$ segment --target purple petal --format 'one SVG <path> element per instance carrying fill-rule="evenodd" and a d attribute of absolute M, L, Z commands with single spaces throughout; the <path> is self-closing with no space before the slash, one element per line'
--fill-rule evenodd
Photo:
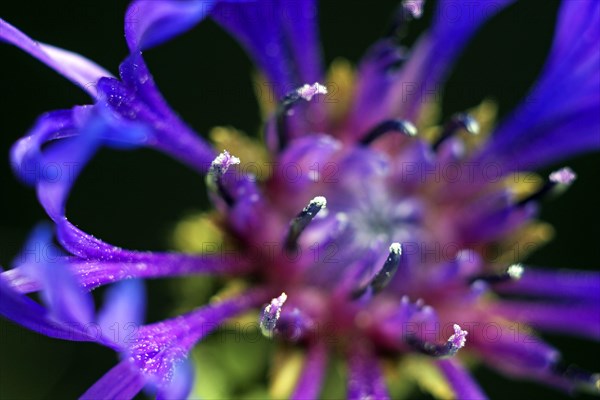
<path fill-rule="evenodd" d="M 128 280 L 116 284 L 108 289 L 105 295 L 104 304 L 97 317 L 97 322 L 100 327 L 101 331 L 108 339 L 120 344 L 122 348 L 126 347 L 125 340 L 128 332 L 134 331 L 143 323 L 146 305 L 146 296 L 143 281 L 137 280 Z"/>
<path fill-rule="evenodd" d="M 134 368 L 128 360 L 123 360 L 109 371 L 85 392 L 79 399 L 83 400 L 114 399 L 124 400 L 129 399 L 133 399 L 136 395 L 143 388 L 145 381 L 139 371 Z"/>
<path fill-rule="evenodd" d="M 579 335 L 588 337 L 596 340 L 600 340 L 600 301 L 590 302 L 582 304 L 563 304 L 519 301 L 503 301 L 492 306 L 493 312 L 498 314 L 507 319 L 524 322 L 530 324 L 534 327 L 544 331 L 559 332 L 564 334 Z"/>
<path fill-rule="evenodd" d="M 300 377 L 292 394 L 289 398 L 293 400 L 314 399 L 320 398 L 319 395 L 326 371 L 327 363 L 327 347 L 322 343 L 318 342 L 311 345 L 306 356 L 306 360 Z"/>
<path fill-rule="evenodd" d="M 561 300 L 584 301 L 593 302 L 597 304 L 600 302 L 600 272 L 592 271 L 558 270 L 525 267 L 523 274 L 520 279 L 498 285 L 493 289 L 499 293 L 552 298 Z"/>
<path fill-rule="evenodd" d="M 508 170 L 518 170 L 535 168 L 580 152 L 596 150 L 600 148 L 600 112 L 600 54 L 597 50 L 597 39 L 600 34 L 600 3 L 593 0 L 586 0 L 577 2 L 567 1 L 562 4 L 553 46 L 543 71 L 536 85 L 528 97 L 515 112 L 500 125 L 487 145 L 479 156 L 479 160 L 488 161 L 499 161 L 506 164 Z"/>
<path fill-rule="evenodd" d="M 177 35 L 190 29 L 206 16 L 217 0 L 190 0 L 184 1 L 162 0 L 136 0 L 130 4 L 127 10 L 125 20 L 125 35 L 129 48 L 133 52 L 150 48 L 162 43 Z"/>
<path fill-rule="evenodd" d="M 349 372 L 347 398 L 350 400 L 358 400 L 367 398 L 377 400 L 390 399 L 384 378 L 379 366 L 377 358 L 372 354 L 366 352 L 356 348 L 354 352 L 350 357 L 349 362 Z"/>
<path fill-rule="evenodd" d="M 0 39 L 18 47 L 44 63 L 71 81 L 79 86 L 93 96 L 95 95 L 94 85 L 101 77 L 113 77 L 110 73 L 95 63 L 75 53 L 35 41 L 30 38 L 16 28 L 1 19 L 0 20 Z"/>
<path fill-rule="evenodd" d="M 479 324 L 481 331 L 477 334 L 472 336 L 470 343 L 471 347 L 476 349 L 483 354 L 485 361 L 494 367 L 512 374 L 535 377 L 550 376 L 553 372 L 553 368 L 560 357 L 559 352 L 541 339 L 528 333 L 528 329 L 517 324 L 510 325 L 503 325 L 492 322 Z"/>
<path fill-rule="evenodd" d="M 456 359 L 449 359 L 445 360 L 437 360 L 436 362 L 450 384 L 451 385 L 457 399 L 482 400 L 487 399 L 487 397 L 473 378 L 462 366 Z"/>

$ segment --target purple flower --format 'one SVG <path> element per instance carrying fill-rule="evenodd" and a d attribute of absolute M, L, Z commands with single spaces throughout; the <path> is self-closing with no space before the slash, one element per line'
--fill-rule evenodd
<path fill-rule="evenodd" d="M 187 397 L 194 373 L 188 355 L 192 347 L 228 320 L 254 309 L 257 329 L 269 338 L 304 350 L 304 361 L 288 394 L 294 399 L 318 398 L 330 359 L 341 357 L 347 367 L 347 397 L 383 399 L 397 394 L 386 385 L 386 360 L 401 360 L 414 377 L 424 373 L 444 396 L 473 399 L 486 397 L 464 366 L 463 352 L 505 374 L 532 379 L 567 390 L 600 391 L 600 377 L 568 363 L 553 346 L 538 337 L 533 329 L 600 339 L 600 273 L 556 270 L 524 266 L 514 259 L 485 257 L 490 249 L 503 249 L 508 238 L 539 245 L 529 237 L 541 201 L 572 184 L 576 174 L 567 167 L 552 173 L 542 186 L 522 185 L 519 174 L 600 146 L 600 56 L 596 44 L 600 27 L 600 3 L 593 0 L 565 1 L 560 10 L 553 46 L 530 98 L 492 130 L 483 128 L 476 113 L 459 113 L 447 121 L 434 120 L 435 98 L 431 88 L 441 88 L 455 60 L 477 30 L 491 15 L 510 5 L 511 0 L 438 1 L 437 8 L 455 6 L 470 18 L 447 19 L 438 11 L 430 28 L 410 50 L 402 45 L 402 35 L 412 20 L 423 15 L 423 1 L 402 1 L 391 34 L 372 45 L 352 77 L 352 96 L 335 107 L 323 100 L 330 96 L 319 54 L 315 1 L 137 1 L 131 3 L 124 26 L 130 54 L 121 65 L 119 79 L 81 56 L 33 40 L 0 19 L 0 38 L 30 53 L 92 95 L 92 104 L 44 114 L 10 152 L 16 175 L 36 189 L 39 200 L 53 223 L 60 251 L 52 248 L 49 229 L 36 230 L 12 269 L 0 274 L 0 313 L 30 329 L 55 338 L 96 342 L 117 350 L 122 360 L 82 396 L 86 398 L 131 398 L 145 387 L 161 398 Z M 192 254 L 131 251 L 111 245 L 77 228 L 66 217 L 65 205 L 75 178 L 102 146 L 123 148 L 149 147 L 180 160 L 204 176 L 223 236 L 235 252 Z M 245 47 L 279 100 L 265 122 L 265 141 L 273 170 L 259 176 L 247 172 L 240 152 L 249 153 L 242 139 L 230 141 L 233 147 L 218 153 L 172 111 L 159 92 L 140 53 L 189 29 L 206 17 L 213 18 Z M 144 301 L 139 279 L 208 274 L 245 282 L 244 289 L 177 317 L 139 327 L 129 341 L 107 335 L 112 324 L 142 324 Z M 32 166 L 57 162 L 72 166 L 70 173 L 54 180 L 22 173 Z M 112 284 L 100 312 L 94 312 L 90 290 Z M 40 291 L 44 306 L 25 296 Z M 459 172 L 438 180 L 439 171 Z M 490 179 L 490 166 L 498 173 Z M 490 326 L 498 333 L 490 339 Z"/>

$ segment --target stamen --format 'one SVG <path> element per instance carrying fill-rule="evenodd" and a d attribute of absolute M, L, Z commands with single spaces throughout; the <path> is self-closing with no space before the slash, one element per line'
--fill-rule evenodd
<path fill-rule="evenodd" d="M 523 206 L 533 201 L 541 200 L 551 194 L 557 194 L 567 189 L 576 179 L 576 175 L 568 166 L 551 173 L 549 176 L 549 180 L 536 192 L 519 201 L 516 206 Z"/>
<path fill-rule="evenodd" d="M 404 0 L 402 3 L 402 7 L 410 13 L 413 17 L 417 19 L 421 17 L 423 13 L 424 0 Z"/>
<path fill-rule="evenodd" d="M 389 132 L 399 132 L 407 136 L 412 137 L 416 136 L 417 130 L 415 126 L 411 122 L 403 120 L 389 120 L 384 122 L 377 126 L 369 132 L 360 140 L 360 144 L 365 145 L 365 146 L 369 145 L 377 139 L 382 136 Z"/>
<path fill-rule="evenodd" d="M 407 36 L 409 22 L 412 20 L 421 18 L 423 11 L 424 0 L 403 0 L 395 13 L 394 20 L 387 35 L 395 39 L 399 42 Z"/>
<path fill-rule="evenodd" d="M 310 102 L 315 95 L 320 94 L 327 94 L 328 92 L 327 88 L 323 85 L 316 82 L 312 85 L 306 84 L 300 88 L 296 91 L 299 96 L 305 100 Z"/>
<path fill-rule="evenodd" d="M 519 280 L 522 276 L 524 272 L 524 268 L 522 264 L 512 264 L 502 273 L 498 274 L 491 274 L 474 276 L 469 279 L 469 284 L 472 284 L 478 281 L 482 281 L 490 284 L 501 283 L 503 282 Z"/>
<path fill-rule="evenodd" d="M 472 135 L 476 135 L 480 132 L 480 127 L 477 121 L 473 117 L 468 114 L 464 113 L 460 113 L 453 116 L 443 129 L 441 134 L 437 141 L 433 144 L 432 148 L 434 152 L 437 152 L 443 142 L 450 138 L 460 131 L 465 130 Z"/>
<path fill-rule="evenodd" d="M 400 243 L 393 243 L 389 248 L 389 255 L 382 267 L 369 283 L 357 289 L 352 292 L 352 299 L 357 299 L 363 296 L 368 291 L 374 294 L 379 292 L 385 288 L 389 284 L 399 267 L 402 251 Z"/>
<path fill-rule="evenodd" d="M 310 102 L 314 96 L 318 94 L 328 94 L 327 87 L 316 82 L 312 85 L 306 84 L 303 86 L 286 94 L 284 98 L 280 101 L 275 114 L 276 125 L 279 149 L 284 149 L 287 144 L 287 119 L 288 114 L 292 108 L 299 100 L 303 99 Z"/>
<path fill-rule="evenodd" d="M 272 338 L 275 329 L 278 321 L 280 317 L 282 308 L 287 299 L 286 293 L 284 291 L 279 297 L 272 299 L 271 303 L 265 307 L 261 315 L 259 324 L 261 329 L 262 334 L 266 337 Z"/>
<path fill-rule="evenodd" d="M 309 204 L 291 221 L 285 242 L 285 249 L 288 251 L 295 251 L 298 246 L 298 238 L 304 230 L 314 218 L 320 210 L 326 208 L 326 197 L 318 196 L 312 199 Z"/>
<path fill-rule="evenodd" d="M 230 155 L 228 151 L 225 150 L 215 158 L 211 164 L 206 179 L 208 188 L 218 193 L 228 206 L 233 206 L 233 199 L 223 185 L 222 178 L 227 171 L 232 165 L 236 165 L 240 163 L 240 159 L 234 156 Z"/>
<path fill-rule="evenodd" d="M 413 336 L 409 336 L 407 339 L 407 343 L 421 353 L 438 358 L 445 358 L 453 356 L 462 348 L 465 346 L 466 341 L 467 331 L 462 330 L 458 324 L 453 324 L 454 333 L 448 338 L 447 342 L 442 345 L 423 341 Z"/>

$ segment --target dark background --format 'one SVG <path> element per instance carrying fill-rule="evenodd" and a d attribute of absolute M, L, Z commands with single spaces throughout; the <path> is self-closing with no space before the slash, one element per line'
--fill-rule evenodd
<path fill-rule="evenodd" d="M 122 152 L 104 150 L 96 157 L 79 180 L 69 201 L 69 219 L 108 242 L 130 248 L 157 250 L 168 249 L 167 235 L 177 220 L 190 211 L 202 209 L 206 202 L 203 179 L 176 162 L 160 154 L 146 150 Z M 232 125 L 253 134 L 259 126 L 259 115 L 250 78 L 253 67 L 237 44 L 211 22 L 204 22 L 194 30 L 144 55 L 161 90 L 172 106 L 197 132 L 206 133 L 214 125 Z M 501 114 L 506 114 L 526 92 L 541 68 L 551 42 L 558 2 L 525 1 L 513 6 L 493 19 L 467 48 L 448 84 L 444 101 L 444 115 L 473 106 L 485 96 L 492 96 L 499 102 Z M 2 206 L 0 210 L 0 263 L 7 268 L 32 226 L 45 218 L 33 191 L 17 182 L 9 169 L 8 154 L 10 146 L 30 128 L 37 116 L 44 112 L 90 102 L 86 94 L 53 71 L 16 48 L 0 43 L 0 111 L 0 166 Z M 65 342 L 45 338 L 2 320 L 0 324 L 0 398 L 71 398 L 81 394 L 115 363 L 114 352 L 96 345 Z M 116 74 L 118 64 L 127 54 L 122 30 L 125 2 L 62 1 L 1 3 L 0 16 L 38 40 L 83 54 Z M 596 155 L 587 155 L 568 162 L 580 178 L 565 196 L 545 204 L 541 218 L 552 223 L 557 231 L 556 239 L 530 257 L 528 262 L 535 265 L 585 269 L 598 268 L 600 228 L 598 210 L 600 195 L 596 187 L 600 163 Z M 340 56 L 355 62 L 370 44 L 382 34 L 398 0 L 360 1 L 322 0 L 320 10 L 321 29 L 326 62 Z M 567 398 L 562 393 L 530 383 L 514 381 L 480 368 L 475 374 L 491 398 Z M 562 350 L 566 359 L 592 370 L 600 370 L 598 344 L 583 340 L 547 335 L 548 339 Z M 176 300 L 161 282 L 151 282 L 149 308 L 153 316 L 165 315 Z M 427 26 L 427 16 L 414 25 L 413 35 Z M 430 16 L 432 7 L 431 1 L 426 8 Z"/>

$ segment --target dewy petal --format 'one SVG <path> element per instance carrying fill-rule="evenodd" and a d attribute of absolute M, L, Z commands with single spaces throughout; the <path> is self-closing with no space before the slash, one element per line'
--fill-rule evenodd
<path fill-rule="evenodd" d="M 315 399 L 319 398 L 321 388 L 325 375 L 327 364 L 327 348 L 321 341 L 310 345 L 306 356 L 306 360 L 301 374 L 294 390 L 290 398 L 292 400 Z"/>
<path fill-rule="evenodd" d="M 138 392 L 143 388 L 145 381 L 139 372 L 131 364 L 128 360 L 124 360 L 115 366 L 86 391 L 79 399 L 83 400 L 114 399 L 124 400 L 127 399 L 133 399 Z"/>
<path fill-rule="evenodd" d="M 553 46 L 543 71 L 534 88 L 521 106 L 497 128 L 491 139 L 478 157 L 478 161 L 500 161 L 506 165 L 506 171 L 536 168 L 577 153 L 595 150 L 600 148 L 600 73 L 600 53 L 597 48 L 597 39 L 600 35 L 600 3 L 594 0 L 564 1 L 559 11 L 559 18 Z"/>
<path fill-rule="evenodd" d="M 104 306 L 99 312 L 97 318 L 97 322 L 103 334 L 122 347 L 126 347 L 126 337 L 128 332 L 133 332 L 143 323 L 144 319 L 146 304 L 146 299 L 145 288 L 143 282 L 139 280 L 128 280 L 116 284 L 108 289 L 104 297 Z"/>
<path fill-rule="evenodd" d="M 144 278 L 149 279 L 163 277 L 171 277 L 195 274 L 216 274 L 231 275 L 247 273 L 252 265 L 252 261 L 239 255 L 233 255 L 214 253 L 198 255 L 167 253 L 139 252 L 112 247 L 102 242 L 108 248 L 102 249 L 95 248 L 93 242 L 88 248 L 86 243 L 77 246 L 77 242 L 63 236 L 62 241 L 69 248 L 75 249 L 84 258 L 76 257 L 65 257 L 61 262 L 70 267 L 72 274 L 76 276 L 80 285 L 88 290 L 94 289 L 100 286 L 134 278 Z M 15 290 L 21 293 L 28 293 L 37 291 L 41 289 L 41 283 L 23 273 L 22 269 L 17 267 L 1 274 L 11 286 Z"/>
<path fill-rule="evenodd" d="M 175 369 L 186 357 L 192 347 L 205 336 L 217 328 L 226 320 L 253 307 L 260 305 L 268 295 L 265 290 L 257 289 L 245 293 L 239 296 L 206 306 L 181 316 L 142 327 L 137 332 L 127 352 L 129 361 L 138 368 L 141 374 L 158 387 L 163 387 L 171 382 Z"/>
<path fill-rule="evenodd" d="M 92 97 L 96 95 L 94 84 L 102 77 L 112 77 L 112 74 L 92 61 L 85 58 L 81 55 L 46 44 L 41 43 L 33 40 L 13 26 L 0 19 L 0 39 L 18 47 L 44 63 L 89 93 Z"/>
<path fill-rule="evenodd" d="M 382 372 L 379 367 L 377 358 L 372 354 L 358 348 L 350 357 L 348 366 L 349 368 L 348 385 L 347 398 L 350 400 L 361 400 L 367 398 L 377 400 L 390 399 Z"/>
<path fill-rule="evenodd" d="M 140 53 L 132 53 L 119 67 L 122 82 L 115 79 L 104 79 L 99 82 L 98 88 L 99 94 L 114 111 L 124 119 L 141 123 L 152 132 L 144 145 L 160 150 L 185 163 L 201 173 L 206 173 L 216 154 L 208 144 L 173 112 L 160 93 Z"/>
<path fill-rule="evenodd" d="M 457 399 L 482 400 L 488 399 L 487 398 L 479 386 L 471 376 L 462 366 L 458 360 L 454 359 L 445 359 L 443 360 L 437 360 L 436 363 L 450 384 L 454 392 Z"/>

